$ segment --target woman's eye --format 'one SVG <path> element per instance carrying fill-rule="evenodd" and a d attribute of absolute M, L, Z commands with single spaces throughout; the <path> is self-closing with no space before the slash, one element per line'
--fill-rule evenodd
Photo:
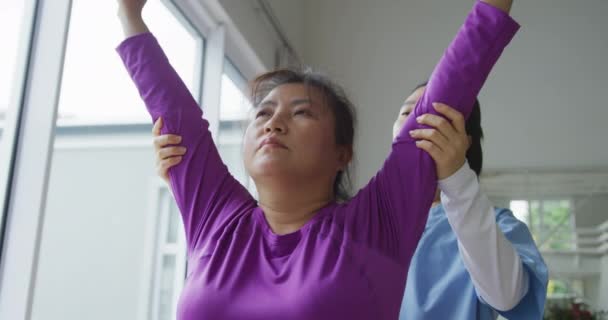
<path fill-rule="evenodd" d="M 298 115 L 311 115 L 311 113 L 307 110 L 298 110 L 293 114 Z"/>
<path fill-rule="evenodd" d="M 269 114 L 268 112 L 264 111 L 259 111 L 256 115 L 255 117 L 256 119 L 262 117 L 268 116 Z"/>
<path fill-rule="evenodd" d="M 403 112 L 402 111 L 401 116 L 407 116 L 411 113 L 409 112 Z"/>

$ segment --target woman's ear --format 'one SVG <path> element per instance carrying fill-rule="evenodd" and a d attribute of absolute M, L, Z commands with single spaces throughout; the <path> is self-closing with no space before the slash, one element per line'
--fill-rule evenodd
<path fill-rule="evenodd" d="M 353 152 L 352 145 L 349 145 L 345 146 L 338 146 L 338 170 L 341 171 L 345 170 L 348 165 L 351 161 L 352 160 Z"/>

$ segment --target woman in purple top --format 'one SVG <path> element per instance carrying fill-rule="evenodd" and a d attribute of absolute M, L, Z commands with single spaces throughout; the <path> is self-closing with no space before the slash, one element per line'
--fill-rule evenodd
<path fill-rule="evenodd" d="M 425 151 L 417 147 L 408 131 L 423 127 L 411 116 L 394 142 L 389 156 L 374 178 L 349 201 L 339 201 L 339 179 L 352 158 L 353 122 L 349 101 L 325 79 L 314 74 L 280 70 L 261 75 L 254 82 L 252 100 L 256 110 L 254 119 L 248 126 L 244 140 L 244 162 L 248 173 L 255 182 L 259 195 L 258 202 L 231 176 L 219 156 L 201 111 L 140 17 L 146 0 L 119 0 L 119 14 L 127 38 L 117 49 L 137 87 L 154 122 L 160 117 L 164 119 L 163 132 L 182 135 L 181 145 L 188 149 L 181 162 L 169 172 L 171 187 L 183 218 L 187 242 L 188 273 L 178 307 L 178 319 L 397 319 L 406 279 L 406 271 L 424 227 L 438 179 L 447 178 L 459 168 L 435 167 L 434 161 Z M 467 116 L 475 98 L 496 61 L 519 27 L 508 15 L 511 0 L 484 0 L 476 3 L 464 24 L 436 67 L 423 96 L 416 105 L 413 114 L 437 113 L 431 105 L 436 101 L 453 106 Z"/>

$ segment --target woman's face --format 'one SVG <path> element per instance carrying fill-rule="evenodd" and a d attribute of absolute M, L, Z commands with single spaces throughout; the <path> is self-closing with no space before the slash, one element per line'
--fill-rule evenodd
<path fill-rule="evenodd" d="M 336 145 L 334 130 L 335 126 L 333 113 L 326 104 L 323 96 L 317 89 L 301 84 L 284 84 L 273 89 L 260 103 L 253 111 L 253 118 L 246 130 L 243 149 L 245 166 L 250 176 L 256 181 L 260 178 L 289 178 L 301 182 L 305 179 L 324 180 L 332 184 L 337 172 L 345 167 L 350 160 L 350 154 L 345 152 L 345 148 Z"/>
<path fill-rule="evenodd" d="M 400 108 L 398 116 L 394 123 L 393 128 L 393 139 L 395 139 L 400 132 L 402 127 L 405 123 L 407 118 L 414 108 L 416 104 L 423 94 L 426 87 L 417 88 L 404 102 L 401 108 Z"/>

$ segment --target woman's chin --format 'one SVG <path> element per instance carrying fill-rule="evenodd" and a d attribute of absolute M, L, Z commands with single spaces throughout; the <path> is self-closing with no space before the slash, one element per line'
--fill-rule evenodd
<path fill-rule="evenodd" d="M 288 163 L 284 157 L 270 156 L 266 155 L 261 158 L 256 160 L 252 169 L 252 174 L 256 176 L 262 177 L 281 176 L 289 175 L 290 171 L 290 167 Z"/>

